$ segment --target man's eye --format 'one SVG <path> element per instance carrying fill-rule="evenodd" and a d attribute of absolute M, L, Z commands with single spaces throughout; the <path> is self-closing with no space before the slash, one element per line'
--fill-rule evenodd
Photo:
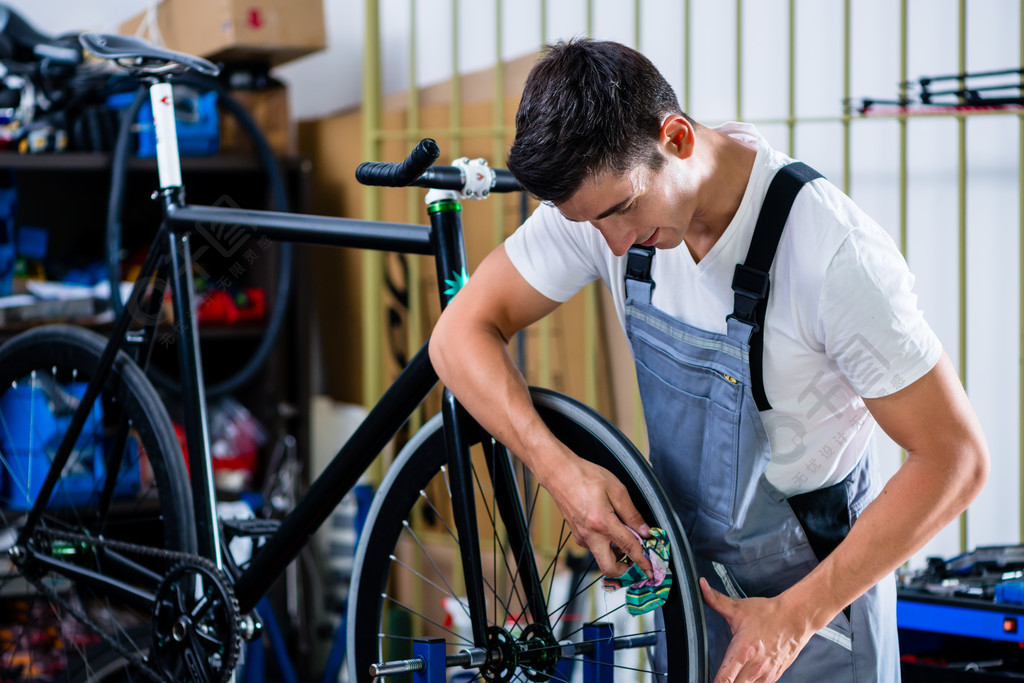
<path fill-rule="evenodd" d="M 636 201 L 634 200 L 627 205 L 620 209 L 615 213 L 619 214 L 625 214 L 631 211 L 636 205 Z"/>

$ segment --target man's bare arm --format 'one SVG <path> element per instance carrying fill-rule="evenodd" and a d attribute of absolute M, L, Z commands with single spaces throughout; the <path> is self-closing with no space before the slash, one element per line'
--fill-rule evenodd
<path fill-rule="evenodd" d="M 550 492 L 569 525 L 576 541 L 591 551 L 605 575 L 615 575 L 623 571 L 611 543 L 625 552 L 645 571 L 651 572 L 651 566 L 628 527 L 646 536 L 647 528 L 623 485 L 607 471 L 576 456 L 551 433 L 533 407 L 526 382 L 509 355 L 507 345 L 515 333 L 553 311 L 559 304 L 543 296 L 527 283 L 507 257 L 503 247 L 499 247 L 484 260 L 467 283 L 451 301 L 437 323 L 430 340 L 430 358 L 440 378 L 476 420 L 529 467 L 541 484 Z"/>
<path fill-rule="evenodd" d="M 919 380 L 889 396 L 864 401 L 881 428 L 907 451 L 907 459 L 876 498 L 862 513 L 843 542 L 805 578 L 776 598 L 734 600 L 714 591 L 702 581 L 706 601 L 728 620 L 734 636 L 715 682 L 774 681 L 790 665 L 809 638 L 849 604 L 898 567 L 946 525 L 955 519 L 979 493 L 988 475 L 989 457 L 980 425 L 948 357 L 943 355 L 936 367 Z"/>

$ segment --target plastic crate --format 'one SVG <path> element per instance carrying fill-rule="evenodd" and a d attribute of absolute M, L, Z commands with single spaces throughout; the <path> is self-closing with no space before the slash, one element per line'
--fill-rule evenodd
<path fill-rule="evenodd" d="M 2 455 L 2 483 L 0 487 L 0 506 L 11 511 L 22 511 L 31 508 L 39 494 L 49 469 L 50 462 L 71 420 L 71 414 L 56 414 L 49 393 L 39 386 L 20 384 L 0 396 L 0 451 Z M 98 500 L 106 470 L 104 455 L 108 442 L 103 429 L 103 414 L 101 402 L 97 400 L 51 497 L 51 507 L 78 507 Z M 133 439 L 129 443 L 119 480 L 114 492 L 115 497 L 133 496 L 140 484 L 137 445 Z M 87 385 L 82 382 L 61 387 L 65 391 L 78 398 L 84 394 Z"/>
<path fill-rule="evenodd" d="M 176 87 L 174 92 L 175 104 L 176 126 L 179 154 L 188 157 L 214 156 L 220 149 L 220 121 L 217 106 L 217 94 L 213 92 L 199 93 L 189 87 Z M 152 107 L 148 99 L 142 103 L 133 128 L 137 133 L 136 157 L 153 159 L 156 155 L 156 143 Z M 126 109 L 133 102 L 135 92 L 113 94 L 107 100 L 107 105 L 114 110 Z"/>

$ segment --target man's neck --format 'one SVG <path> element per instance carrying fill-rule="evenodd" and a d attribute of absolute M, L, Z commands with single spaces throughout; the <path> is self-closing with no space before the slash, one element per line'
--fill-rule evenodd
<path fill-rule="evenodd" d="M 700 150 L 706 168 L 698 192 L 701 204 L 688 229 L 684 240 L 695 262 L 704 258 L 722 236 L 737 212 L 744 196 L 757 152 L 749 146 L 707 127 L 700 127 L 698 134 L 701 143 Z"/>

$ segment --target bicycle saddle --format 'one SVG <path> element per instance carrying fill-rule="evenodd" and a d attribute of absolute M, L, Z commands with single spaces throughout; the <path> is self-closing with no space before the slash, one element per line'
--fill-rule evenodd
<path fill-rule="evenodd" d="M 85 33 L 78 36 L 82 46 L 98 58 L 117 61 L 127 67 L 153 73 L 190 69 L 207 76 L 218 76 L 220 68 L 206 59 L 157 47 L 146 41 L 136 37 L 93 33 Z M 131 63 L 122 62 L 129 59 Z"/>
<path fill-rule="evenodd" d="M 6 5 L 0 5 L 0 59 L 9 59 L 26 62 L 37 61 L 43 59 L 65 64 L 78 64 L 83 59 L 80 50 L 72 39 L 55 39 L 47 37 L 38 32 L 18 14 Z"/>

